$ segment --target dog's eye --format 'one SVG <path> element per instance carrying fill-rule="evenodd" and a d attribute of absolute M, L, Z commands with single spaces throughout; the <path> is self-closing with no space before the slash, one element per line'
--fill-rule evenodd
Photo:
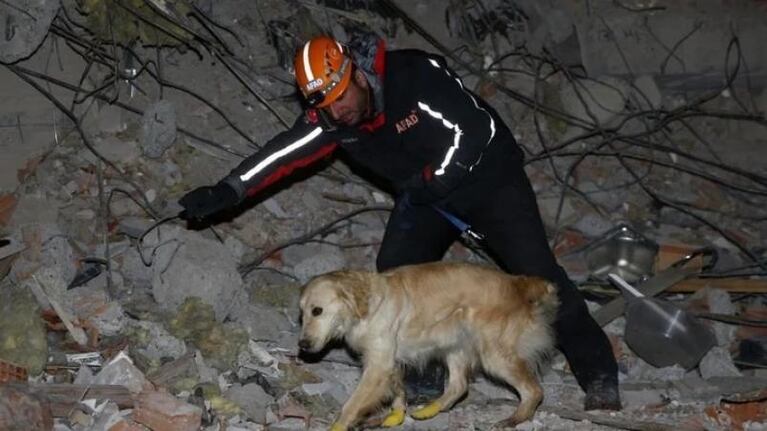
<path fill-rule="evenodd" d="M 313 316 L 319 316 L 321 313 L 322 315 L 323 309 L 320 307 L 313 307 L 311 311 Z"/>

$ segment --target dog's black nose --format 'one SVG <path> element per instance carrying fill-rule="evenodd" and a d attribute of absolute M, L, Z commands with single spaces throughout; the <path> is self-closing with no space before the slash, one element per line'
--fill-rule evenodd
<path fill-rule="evenodd" d="M 299 339 L 298 345 L 301 350 L 308 350 L 311 346 L 310 342 L 309 341 L 305 339 L 301 339 L 300 341 Z"/>

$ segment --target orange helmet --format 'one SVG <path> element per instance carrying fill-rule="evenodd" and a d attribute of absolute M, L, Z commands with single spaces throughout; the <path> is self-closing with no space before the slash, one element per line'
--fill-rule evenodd
<path fill-rule="evenodd" d="M 296 54 L 294 62 L 296 81 L 308 104 L 314 107 L 326 107 L 335 100 L 346 90 L 352 75 L 351 58 L 347 56 L 342 45 L 329 36 L 317 36 L 308 41 Z"/>

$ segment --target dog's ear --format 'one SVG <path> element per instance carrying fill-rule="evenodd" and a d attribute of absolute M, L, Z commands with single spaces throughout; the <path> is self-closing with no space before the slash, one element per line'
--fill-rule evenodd
<path fill-rule="evenodd" d="M 363 319 L 368 315 L 369 307 L 369 289 L 370 279 L 362 273 L 354 271 L 344 271 L 336 273 L 335 285 L 340 299 L 346 304 L 357 319 Z"/>

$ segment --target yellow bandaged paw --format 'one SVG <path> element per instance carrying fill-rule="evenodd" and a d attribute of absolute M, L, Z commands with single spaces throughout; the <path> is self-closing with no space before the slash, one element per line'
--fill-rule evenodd
<path fill-rule="evenodd" d="M 414 419 L 421 420 L 429 419 L 439 414 L 441 410 L 441 406 L 439 402 L 435 401 L 421 408 L 414 411 L 411 415 Z"/>
<path fill-rule="evenodd" d="M 343 426 L 337 423 L 333 423 L 331 426 L 329 431 L 346 431 L 346 428 Z"/>
<path fill-rule="evenodd" d="M 400 425 L 404 422 L 405 417 L 405 413 L 404 409 L 398 409 L 396 408 L 391 410 L 391 411 L 383 421 L 381 425 L 383 427 L 394 427 Z"/>

